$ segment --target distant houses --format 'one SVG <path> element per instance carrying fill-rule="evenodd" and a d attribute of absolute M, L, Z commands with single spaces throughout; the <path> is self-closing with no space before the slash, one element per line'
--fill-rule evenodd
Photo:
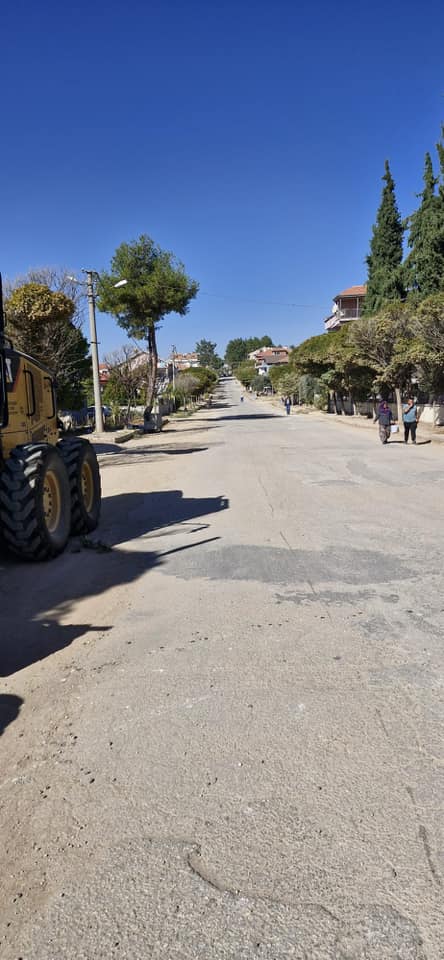
<path fill-rule="evenodd" d="M 333 298 L 332 314 L 324 319 L 324 327 L 326 332 L 331 332 L 337 330 L 346 323 L 358 319 L 362 316 L 367 288 L 366 284 L 352 286 L 344 290 Z"/>
<path fill-rule="evenodd" d="M 178 353 L 176 352 L 170 356 L 167 362 L 170 363 L 174 363 L 175 370 L 180 372 L 185 370 L 199 367 L 200 365 L 198 354 L 194 352 L 184 353 Z"/>
<path fill-rule="evenodd" d="M 109 380 L 110 376 L 110 370 L 108 364 L 103 362 L 99 364 L 99 379 L 101 391 L 102 393 Z"/>
<path fill-rule="evenodd" d="M 255 367 L 258 374 L 263 376 L 267 376 L 271 368 L 289 363 L 289 347 L 272 347 L 263 347 L 251 352 L 248 356 L 248 360 L 255 362 Z"/>

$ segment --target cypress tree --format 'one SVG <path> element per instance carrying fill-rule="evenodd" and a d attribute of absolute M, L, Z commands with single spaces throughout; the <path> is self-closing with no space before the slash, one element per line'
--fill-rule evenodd
<path fill-rule="evenodd" d="M 405 264 L 405 278 L 408 289 L 421 300 L 441 290 L 444 284 L 444 179 L 438 194 L 436 194 L 436 187 L 440 180 L 434 176 L 432 161 L 430 154 L 426 152 L 423 178 L 424 188 L 419 196 L 421 200 L 420 207 L 409 217 L 409 238 L 408 243 L 411 250 Z M 441 167 L 444 175 L 444 147 L 442 147 Z M 442 146 L 438 143 L 438 152 Z"/>
<path fill-rule="evenodd" d="M 444 124 L 441 129 L 441 138 L 437 145 L 437 149 L 440 166 L 440 173 L 438 197 L 437 207 L 438 211 L 437 246 L 438 254 L 440 258 L 441 266 L 441 280 L 439 288 L 440 291 L 444 290 Z"/>
<path fill-rule="evenodd" d="M 385 302 L 403 299 L 405 295 L 401 266 L 403 254 L 402 242 L 404 229 L 396 202 L 394 181 L 392 177 L 388 161 L 385 161 L 385 172 L 382 178 L 385 183 L 370 245 L 370 253 L 367 257 L 368 275 L 367 293 L 365 301 L 365 315 L 373 315 Z"/>
<path fill-rule="evenodd" d="M 440 166 L 439 194 L 440 198 L 444 204 L 444 123 L 441 129 L 441 137 L 440 141 L 436 144 Z"/>

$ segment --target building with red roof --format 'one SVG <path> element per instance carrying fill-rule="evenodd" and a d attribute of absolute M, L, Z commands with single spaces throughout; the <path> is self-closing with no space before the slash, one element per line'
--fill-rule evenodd
<path fill-rule="evenodd" d="M 335 296 L 333 300 L 333 306 L 331 315 L 324 319 L 325 331 L 330 332 L 339 329 L 343 324 L 356 319 L 362 316 L 363 309 L 367 288 L 365 284 L 350 286 Z"/>

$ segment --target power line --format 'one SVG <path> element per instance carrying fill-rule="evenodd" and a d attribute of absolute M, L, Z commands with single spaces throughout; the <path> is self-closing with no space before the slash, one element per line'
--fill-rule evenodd
<path fill-rule="evenodd" d="M 320 305 L 314 304 L 300 304 L 287 302 L 245 298 L 232 295 L 220 295 L 204 291 L 200 291 L 200 295 L 221 299 L 230 300 L 234 300 L 238 302 L 282 306 L 294 308 L 300 308 L 317 307 Z"/>

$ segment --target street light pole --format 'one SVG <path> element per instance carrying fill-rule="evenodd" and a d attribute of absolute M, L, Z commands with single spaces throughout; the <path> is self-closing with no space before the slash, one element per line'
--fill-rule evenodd
<path fill-rule="evenodd" d="M 90 340 L 92 362 L 94 393 L 95 417 L 95 432 L 102 433 L 104 430 L 101 393 L 100 386 L 98 348 L 95 312 L 95 296 L 93 276 L 94 271 L 88 270 L 82 270 L 86 275 L 86 282 L 89 310 Z"/>
<path fill-rule="evenodd" d="M 94 395 L 95 417 L 95 431 L 100 433 L 104 432 L 103 414 L 99 372 L 99 361 L 95 311 L 95 307 L 96 293 L 94 287 L 94 277 L 99 277 L 96 271 L 81 269 L 86 276 L 86 281 L 81 281 L 73 276 L 68 276 L 69 280 L 86 287 L 87 293 L 89 310 L 90 342 L 93 375 Z M 116 288 L 120 288 L 128 283 L 128 279 L 121 279 L 112 285 Z"/>

